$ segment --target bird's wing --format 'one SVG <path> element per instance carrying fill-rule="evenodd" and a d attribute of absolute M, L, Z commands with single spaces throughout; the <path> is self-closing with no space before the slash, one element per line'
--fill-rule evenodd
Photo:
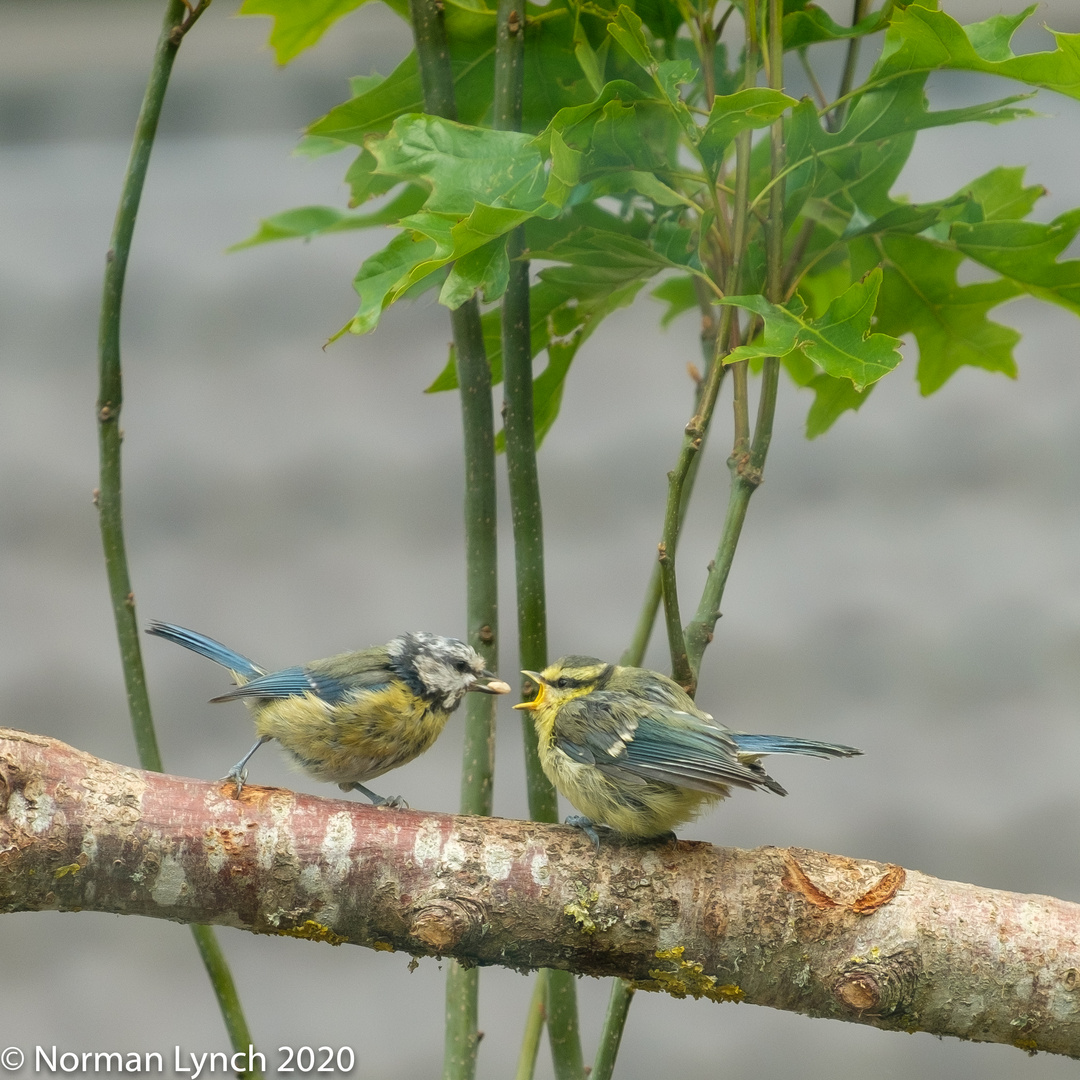
<path fill-rule="evenodd" d="M 271 699 L 313 694 L 332 704 L 341 699 L 347 691 L 338 681 L 312 675 L 308 668 L 297 666 L 264 675 L 212 699 L 217 702 L 246 698 Z"/>
<path fill-rule="evenodd" d="M 556 745 L 578 763 L 589 764 L 614 777 L 632 776 L 710 792 L 721 792 L 728 786 L 780 788 L 757 764 L 740 762 L 736 743 L 725 729 L 697 716 L 650 701 L 629 699 L 624 693 L 599 691 L 568 702 L 559 709 L 554 732 Z"/>

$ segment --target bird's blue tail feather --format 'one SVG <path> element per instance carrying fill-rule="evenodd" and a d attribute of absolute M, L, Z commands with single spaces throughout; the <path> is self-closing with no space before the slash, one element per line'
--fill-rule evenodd
<path fill-rule="evenodd" d="M 840 744 L 832 744 L 803 738 L 771 735 L 746 734 L 733 732 L 732 736 L 740 753 L 747 754 L 762 754 L 777 753 L 800 754 L 824 757 L 843 757 L 860 755 L 862 751 L 852 747 Z"/>
<path fill-rule="evenodd" d="M 199 654 L 248 679 L 264 674 L 264 671 L 249 659 L 209 637 L 174 624 L 152 621 L 147 628 L 147 633 L 169 640 Z"/>

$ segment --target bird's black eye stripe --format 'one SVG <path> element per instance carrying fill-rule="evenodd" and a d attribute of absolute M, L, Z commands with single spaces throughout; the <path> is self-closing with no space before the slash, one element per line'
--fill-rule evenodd
<path fill-rule="evenodd" d="M 552 685 L 557 689 L 564 689 L 579 688 L 584 685 L 583 680 L 577 679 L 567 676 L 560 676 Z"/>
<path fill-rule="evenodd" d="M 466 673 L 469 669 L 469 665 L 467 659 L 461 658 L 455 661 L 454 666 L 457 671 L 461 673 Z"/>

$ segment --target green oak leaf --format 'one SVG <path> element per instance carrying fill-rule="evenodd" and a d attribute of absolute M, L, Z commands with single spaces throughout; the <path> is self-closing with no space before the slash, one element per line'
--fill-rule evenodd
<path fill-rule="evenodd" d="M 799 10 L 786 12 L 783 19 L 783 38 L 785 51 L 803 48 L 816 43 L 841 40 L 864 36 L 880 31 L 888 25 L 890 13 L 888 5 L 862 19 L 855 26 L 838 24 L 821 8 L 816 5 L 809 4 Z"/>
<path fill-rule="evenodd" d="M 778 91 L 766 88 L 748 88 L 726 96 L 717 96 L 710 111 L 709 118 L 698 144 L 698 150 L 705 164 L 715 172 L 722 163 L 725 152 L 740 131 L 768 127 L 787 110 L 799 104 L 796 100 Z"/>
<path fill-rule="evenodd" d="M 555 261 L 566 265 L 548 268 L 542 271 L 543 279 L 572 287 L 576 295 L 601 295 L 607 290 L 620 288 L 631 282 L 641 283 L 667 268 L 692 269 L 702 277 L 700 270 L 690 266 L 693 257 L 688 248 L 691 238 L 690 230 L 676 227 L 652 237 L 650 242 L 626 234 L 585 227 L 554 244 L 548 250 L 530 251 L 530 258 Z"/>
<path fill-rule="evenodd" d="M 361 146 L 370 134 L 388 131 L 395 120 L 402 114 L 421 111 L 423 107 L 423 97 L 416 54 L 412 52 L 381 82 L 332 109 L 326 115 L 309 126 L 307 134 L 331 138 Z"/>
<path fill-rule="evenodd" d="M 1080 230 L 1080 207 L 1057 216 L 1048 224 L 1038 221 L 981 221 L 974 225 L 958 220 L 949 233 L 960 252 L 1013 282 L 1025 292 L 1080 314 L 1080 259 L 1067 259 L 1059 263 L 1057 259 Z"/>
<path fill-rule="evenodd" d="M 789 220 L 802 211 L 838 235 L 847 231 L 857 210 L 864 216 L 855 229 L 894 210 L 897 204 L 889 194 L 908 159 L 917 130 L 972 121 L 999 123 L 1029 114 L 1027 110 L 1012 108 L 1013 103 L 1024 98 L 1015 96 L 966 108 L 929 112 L 924 89 L 925 73 L 893 80 L 857 99 L 839 132 L 826 131 L 811 101 L 800 102 L 784 125 L 789 171 L 786 183 L 786 214 Z M 763 159 L 755 183 L 764 184 L 767 173 Z"/>
<path fill-rule="evenodd" d="M 1020 334 L 987 318 L 990 309 L 1018 295 L 1022 289 L 1006 279 L 960 286 L 956 273 L 965 256 L 952 248 L 923 237 L 896 234 L 878 237 L 867 257 L 881 263 L 883 281 L 878 309 L 878 329 L 897 336 L 913 332 L 919 349 L 917 377 L 922 395 L 934 393 L 962 366 L 971 366 L 1015 377 L 1017 368 L 1012 353 Z"/>
<path fill-rule="evenodd" d="M 548 181 L 543 160 L 532 136 L 518 132 L 475 127 L 423 114 L 407 114 L 397 118 L 385 138 L 371 138 L 366 145 L 376 159 L 378 172 L 426 185 L 432 191 L 425 208 L 434 212 L 468 214 L 476 203 L 534 211 L 543 204 Z"/>
<path fill-rule="evenodd" d="M 450 309 L 455 309 L 480 292 L 485 302 L 492 302 L 502 296 L 508 284 L 509 266 L 505 237 L 499 237 L 458 259 L 453 263 L 439 296 L 439 302 Z"/>
<path fill-rule="evenodd" d="M 387 132 L 400 115 L 423 112 L 424 104 L 416 54 L 412 51 L 387 77 L 332 109 L 308 128 L 307 134 L 326 137 L 362 146 L 369 135 Z M 487 18 L 451 4 L 446 0 L 446 16 L 458 118 L 463 123 L 479 123 L 490 108 L 494 67 L 494 12 Z M 450 33 L 455 22 L 465 24 L 458 33 Z"/>
<path fill-rule="evenodd" d="M 349 206 L 355 207 L 370 199 L 387 192 L 401 182 L 397 177 L 377 174 L 377 163 L 373 155 L 367 149 L 363 149 L 346 172 L 345 181 L 350 189 Z"/>
<path fill-rule="evenodd" d="M 651 186 L 649 196 L 665 206 L 686 202 L 684 197 L 656 179 L 628 178 L 628 174 L 665 172 L 676 154 L 679 130 L 678 122 L 668 100 L 648 93 L 626 80 L 615 80 L 606 84 L 602 92 L 587 104 L 561 109 L 537 138 L 537 145 L 543 154 L 553 154 L 556 134 L 567 148 L 581 154 L 575 163 L 579 184 L 588 184 L 594 180 L 611 178 L 608 189 L 587 192 L 586 197 L 595 198 L 599 195 Z"/>
<path fill-rule="evenodd" d="M 557 418 L 567 375 L 576 353 L 605 317 L 618 308 L 630 304 L 641 287 L 642 279 L 629 280 L 617 287 L 597 291 L 589 284 L 579 291 L 570 283 L 548 280 L 549 270 L 543 270 L 540 281 L 530 290 L 530 324 L 532 353 L 534 358 L 546 350 L 548 354 L 547 366 L 533 379 L 534 429 L 538 446 Z M 492 382 L 497 385 L 502 378 L 501 310 L 496 308 L 483 315 L 482 322 L 485 344 L 492 371 Z M 442 372 L 428 388 L 428 393 L 456 389 L 458 384 L 452 348 L 450 358 Z M 501 453 L 505 448 L 505 436 L 500 430 L 496 438 L 496 450 Z"/>
<path fill-rule="evenodd" d="M 326 30 L 337 20 L 361 6 L 366 0 L 244 0 L 239 15 L 267 15 L 273 17 L 274 23 L 268 43 L 275 51 L 277 62 L 283 66 L 304 50 L 316 44 Z M 406 0 L 385 0 L 390 8 L 403 17 L 408 18 L 408 6 Z"/>
<path fill-rule="evenodd" d="M 619 7 L 616 17 L 607 25 L 607 31 L 627 54 L 641 67 L 651 71 L 656 71 L 657 62 L 644 35 L 642 19 L 630 8 L 624 4 Z"/>
<path fill-rule="evenodd" d="M 355 334 L 364 334 L 376 328 L 382 312 L 392 301 L 401 282 L 408 278 L 410 271 L 418 264 L 431 257 L 435 250 L 435 241 L 409 232 L 403 232 L 395 236 L 385 248 L 364 261 L 354 280 L 354 287 L 362 302 L 357 314 L 345 328 Z"/>
<path fill-rule="evenodd" d="M 995 220 L 1022 219 L 1030 213 L 1038 199 L 1047 195 L 1046 188 L 1039 184 L 1023 186 L 1025 167 L 996 167 L 961 190 L 960 194 L 969 196 L 981 206 L 983 220 Z"/>
<path fill-rule="evenodd" d="M 1062 213 L 1050 223 L 994 220 L 977 223 L 958 222 L 953 224 L 950 235 L 958 250 L 973 260 L 997 272 L 1028 293 L 1080 313 L 1080 260 L 1073 259 L 1059 262 L 1057 258 L 1080 231 L 1080 208 Z"/>
<path fill-rule="evenodd" d="M 744 308 L 760 316 L 764 322 L 764 332 L 756 343 L 738 347 L 725 357 L 725 363 L 760 357 L 783 357 L 797 349 L 833 377 L 850 379 L 857 390 L 862 390 L 892 370 L 902 359 L 897 338 L 869 331 L 882 281 L 881 269 L 875 269 L 834 300 L 820 319 L 805 319 L 805 306 L 797 297 L 784 306 L 772 304 L 759 294 L 726 298 L 719 302 Z"/>
<path fill-rule="evenodd" d="M 873 390 L 873 384 L 860 391 L 847 378 L 835 378 L 821 371 L 819 367 L 800 353 L 790 353 L 783 358 L 784 365 L 795 384 L 813 391 L 814 399 L 808 412 L 804 433 L 808 439 L 813 439 L 826 432 L 845 411 L 858 411 Z"/>
<path fill-rule="evenodd" d="M 503 207 L 493 207 L 478 203 L 464 219 L 451 214 L 442 214 L 425 211 L 400 219 L 399 226 L 429 238 L 435 246 L 429 257 L 415 264 L 395 287 L 391 296 L 391 302 L 426 276 L 440 269 L 448 263 L 462 258 L 509 232 L 529 218 L 529 212 Z M 489 285 L 493 287 L 497 279 L 489 278 Z M 501 291 L 490 298 L 497 299 Z"/>
<path fill-rule="evenodd" d="M 250 237 L 226 249 L 231 252 L 278 240 L 301 238 L 307 240 L 320 235 L 397 223 L 400 218 L 419 210 L 427 196 L 427 191 L 417 186 L 411 185 L 383 207 L 369 214 L 357 215 L 348 214 L 331 207 L 319 206 L 302 207 L 283 212 L 261 221 L 258 230 Z"/>
<path fill-rule="evenodd" d="M 1074 98 L 1080 97 L 1080 34 L 1052 32 L 1057 46 L 1053 51 L 1036 52 L 1018 56 L 1011 53 L 1010 42 L 1017 29 L 1037 8 L 1034 4 L 1015 16 L 995 16 L 982 22 L 964 26 L 944 12 L 913 4 L 894 12 L 886 34 L 882 56 L 871 72 L 867 83 L 872 85 L 894 76 L 943 69 L 959 69 L 998 75 L 1034 86 L 1053 90 Z"/>

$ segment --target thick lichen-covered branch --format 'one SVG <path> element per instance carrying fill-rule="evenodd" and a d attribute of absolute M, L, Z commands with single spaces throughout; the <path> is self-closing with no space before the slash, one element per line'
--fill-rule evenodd
<path fill-rule="evenodd" d="M 890 865 L 786 847 L 742 851 L 683 841 L 625 845 L 606 837 L 599 854 L 578 830 L 529 822 L 396 811 L 249 785 L 237 800 L 230 785 L 182 779 L 111 764 L 45 737 L 0 730 L 0 911 L 91 910 L 233 926 L 264 934 L 294 936 L 529 970 L 547 966 L 591 976 L 620 976 L 639 989 L 724 1001 L 742 1001 L 893 1030 L 922 1031 L 1080 1057 L 1080 904 L 945 881 Z"/>

